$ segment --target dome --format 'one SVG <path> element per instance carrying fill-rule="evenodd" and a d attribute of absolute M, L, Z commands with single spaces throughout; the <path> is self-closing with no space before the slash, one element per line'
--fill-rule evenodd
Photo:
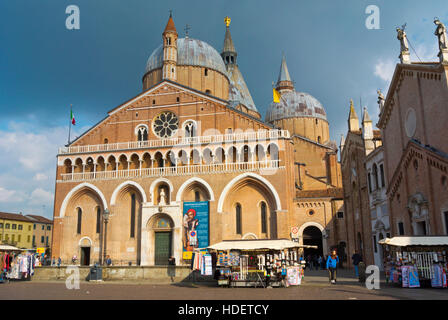
<path fill-rule="evenodd" d="M 200 66 L 215 70 L 227 76 L 226 67 L 219 53 L 210 45 L 200 40 L 189 38 L 179 38 L 177 41 L 177 65 Z M 163 46 L 161 45 L 153 51 L 147 62 L 145 74 L 151 71 L 162 67 L 163 63 Z"/>
<path fill-rule="evenodd" d="M 281 93 L 280 103 L 271 103 L 266 114 L 266 122 L 270 123 L 274 121 L 288 118 L 305 117 L 318 118 L 327 121 L 326 113 L 321 103 L 314 97 L 306 93 L 298 92 L 292 90 Z"/>

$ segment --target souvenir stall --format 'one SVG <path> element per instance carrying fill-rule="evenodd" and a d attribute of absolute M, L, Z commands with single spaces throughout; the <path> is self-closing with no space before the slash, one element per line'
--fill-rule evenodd
<path fill-rule="evenodd" d="M 299 261 L 299 248 L 317 248 L 313 246 L 300 245 L 296 242 L 281 239 L 279 240 L 235 240 L 223 241 L 207 248 L 217 254 L 216 270 L 218 283 L 219 286 L 236 287 L 286 287 L 290 285 L 300 285 L 303 275 L 303 268 Z"/>
<path fill-rule="evenodd" d="M 2 272 L 1 279 L 3 282 L 7 280 L 25 280 L 30 281 L 32 276 L 34 275 L 35 259 L 33 254 L 25 250 L 9 246 L 0 245 L 0 251 L 2 268 Z"/>
<path fill-rule="evenodd" d="M 386 279 L 387 283 L 391 283 L 409 288 L 422 287 L 446 288 L 448 284 L 446 275 L 448 272 L 448 236 L 400 236 L 381 240 L 378 243 L 383 246 L 384 262 Z"/>
<path fill-rule="evenodd" d="M 206 250 L 204 249 L 195 249 L 192 256 L 191 265 L 191 269 L 195 271 L 200 271 L 201 276 L 209 276 L 213 275 L 212 255 Z"/>
<path fill-rule="evenodd" d="M 10 245 L 0 245 L 0 283 L 3 283 L 8 281 L 8 274 L 10 271 L 13 265 L 14 259 L 21 251 L 22 250 L 18 248 Z"/>

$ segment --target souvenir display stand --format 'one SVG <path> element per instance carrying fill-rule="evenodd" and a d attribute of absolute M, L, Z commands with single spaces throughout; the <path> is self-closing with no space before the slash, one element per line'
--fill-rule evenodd
<path fill-rule="evenodd" d="M 34 273 L 34 264 L 35 260 L 33 255 L 26 250 L 17 248 L 13 246 L 5 245 L 0 245 L 0 283 L 8 282 L 10 280 L 23 280 L 30 281 L 32 276 Z"/>
<path fill-rule="evenodd" d="M 387 283 L 391 283 L 409 288 L 423 287 L 446 288 L 448 285 L 446 273 L 448 273 L 448 236 L 413 236 L 411 237 L 401 236 L 380 240 L 378 243 L 383 246 L 384 263 L 384 267 Z"/>
<path fill-rule="evenodd" d="M 315 248 L 315 246 L 308 246 L 300 245 L 296 242 L 280 239 L 282 240 L 234 240 L 224 241 L 207 248 L 217 253 L 216 273 L 219 286 L 234 287 L 279 287 L 293 285 L 300 285 L 303 274 L 303 268 L 299 261 L 299 248 Z"/>

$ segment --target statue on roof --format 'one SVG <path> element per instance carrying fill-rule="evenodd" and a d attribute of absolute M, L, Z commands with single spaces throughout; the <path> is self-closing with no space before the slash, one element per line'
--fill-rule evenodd
<path fill-rule="evenodd" d="M 435 33 L 436 36 L 438 36 L 439 44 L 440 51 L 448 49 L 447 29 L 446 28 L 444 24 L 437 18 L 435 18 L 434 22 L 437 26 Z"/>
<path fill-rule="evenodd" d="M 405 52 L 409 51 L 409 46 L 406 33 L 405 30 L 405 26 L 402 26 L 402 28 L 398 27 L 396 28 L 397 34 L 397 39 L 400 40 L 401 49 L 400 50 L 401 52 Z"/>
<path fill-rule="evenodd" d="M 382 110 L 384 106 L 385 102 L 385 98 L 382 92 L 380 91 L 382 90 L 377 90 L 378 98 L 378 103 L 380 110 Z"/>

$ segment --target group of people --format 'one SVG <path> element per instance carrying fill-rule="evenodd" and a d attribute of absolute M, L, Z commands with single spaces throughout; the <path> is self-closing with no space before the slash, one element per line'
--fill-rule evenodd
<path fill-rule="evenodd" d="M 310 269 L 311 270 L 317 270 L 321 269 L 321 270 L 325 269 L 325 261 L 326 261 L 324 257 L 320 255 L 308 255 L 305 260 L 306 262 L 306 267 Z"/>
<path fill-rule="evenodd" d="M 308 255 L 306 258 L 300 257 L 300 260 L 311 270 L 327 269 L 329 273 L 329 279 L 330 283 L 335 284 L 336 282 L 336 271 L 340 265 L 340 261 L 336 250 L 332 250 L 330 255 L 328 255 L 326 259 L 320 255 Z M 356 277 L 359 277 L 359 266 L 363 260 L 361 255 L 357 252 L 355 252 L 352 257 L 353 264 Z"/>

